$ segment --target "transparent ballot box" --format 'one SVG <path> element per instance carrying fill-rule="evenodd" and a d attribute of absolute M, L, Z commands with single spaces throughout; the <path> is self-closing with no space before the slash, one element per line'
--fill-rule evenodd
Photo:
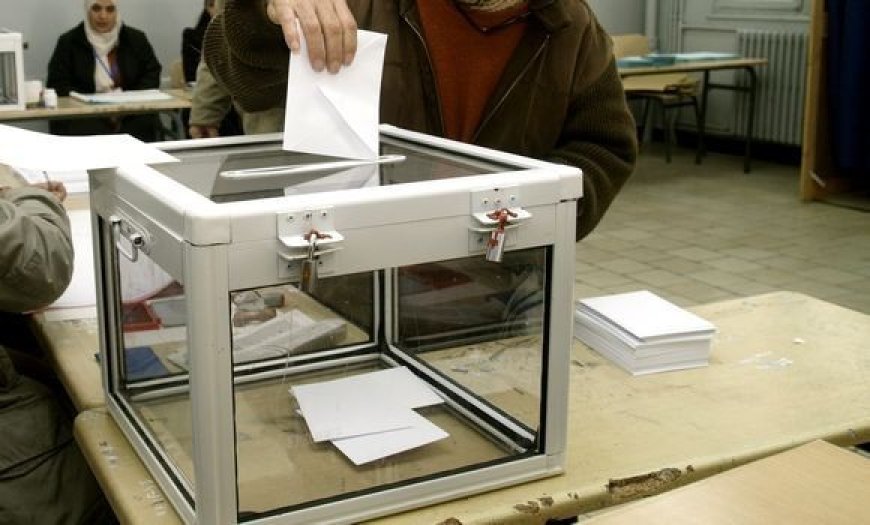
<path fill-rule="evenodd" d="M 23 68 L 23 43 L 21 34 L 9 32 L 0 28 L 0 111 L 7 110 L 23 110 L 26 106 L 25 84 Z"/>
<path fill-rule="evenodd" d="M 90 172 L 97 270 L 103 376 L 109 410 L 183 519 L 190 523 L 308 523 L 351 522 L 559 473 L 565 450 L 576 209 L 582 186 L 580 170 L 382 126 L 378 160 L 354 161 L 283 151 L 279 135 L 167 143 L 161 146 L 181 162 Z"/>

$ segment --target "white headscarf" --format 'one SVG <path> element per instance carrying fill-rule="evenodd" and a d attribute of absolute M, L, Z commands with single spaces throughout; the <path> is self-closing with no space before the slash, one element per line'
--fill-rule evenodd
<path fill-rule="evenodd" d="M 91 27 L 88 18 L 88 14 L 92 5 L 96 3 L 96 0 L 84 0 L 85 14 L 85 21 L 84 25 L 86 36 L 94 51 L 96 60 L 95 61 L 94 81 L 96 92 L 105 92 L 113 90 L 115 87 L 114 82 L 106 68 L 110 67 L 108 55 L 117 45 L 119 34 L 122 23 L 120 12 L 117 12 L 115 25 L 108 33 L 98 33 Z M 117 8 L 119 0 L 112 0 L 112 2 Z"/>

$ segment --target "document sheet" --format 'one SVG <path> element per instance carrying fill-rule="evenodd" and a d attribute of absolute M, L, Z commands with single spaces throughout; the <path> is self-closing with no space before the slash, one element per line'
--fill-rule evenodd
<path fill-rule="evenodd" d="M 0 125 L 0 163 L 16 168 L 49 171 L 65 171 L 109 168 L 129 165 L 179 162 L 176 158 L 153 146 L 128 135 L 58 136 L 41 133 L 6 125 Z"/>
<path fill-rule="evenodd" d="M 444 400 L 425 383 L 403 366 L 334 380 L 292 387 L 290 391 L 297 401 L 315 442 L 330 441 L 357 465 L 446 438 L 448 434 L 414 411 L 414 409 L 440 404 Z"/>

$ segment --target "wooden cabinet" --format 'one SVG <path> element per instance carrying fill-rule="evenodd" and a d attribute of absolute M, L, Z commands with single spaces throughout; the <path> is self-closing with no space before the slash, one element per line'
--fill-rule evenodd
<path fill-rule="evenodd" d="M 828 74 L 828 13 L 826 0 L 813 0 L 808 61 L 808 67 L 802 159 L 800 178 L 800 196 L 803 201 L 820 200 L 831 195 L 849 190 L 852 182 L 838 171 L 831 146 L 833 134 L 831 128 L 831 116 L 829 111 Z"/>

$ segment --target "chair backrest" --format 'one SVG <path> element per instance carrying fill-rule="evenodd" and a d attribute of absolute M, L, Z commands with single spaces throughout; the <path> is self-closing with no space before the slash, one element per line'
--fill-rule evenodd
<path fill-rule="evenodd" d="M 169 69 L 170 84 L 171 88 L 178 89 L 184 88 L 186 85 L 182 62 L 181 58 L 173 61 Z"/>
<path fill-rule="evenodd" d="M 614 54 L 617 59 L 630 56 L 643 56 L 650 53 L 649 40 L 647 36 L 640 34 L 623 34 L 612 36 Z"/>

